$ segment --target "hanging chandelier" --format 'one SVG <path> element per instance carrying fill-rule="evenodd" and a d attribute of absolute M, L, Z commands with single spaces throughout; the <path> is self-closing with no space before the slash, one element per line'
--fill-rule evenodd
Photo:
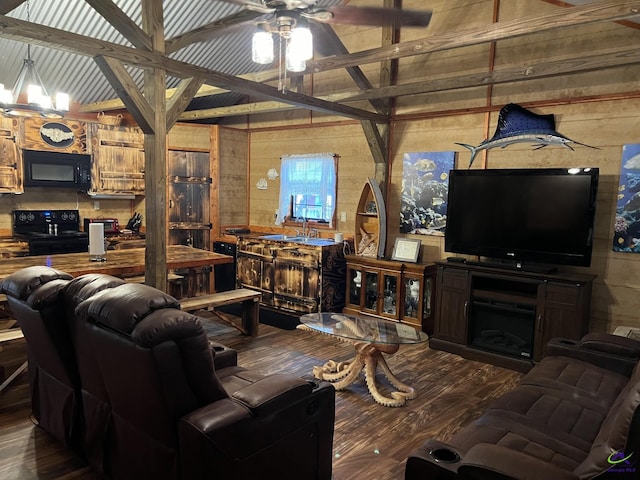
<path fill-rule="evenodd" d="M 284 43 L 284 62 L 286 71 L 295 72 L 302 72 L 306 70 L 306 61 L 313 57 L 313 38 L 306 20 L 293 11 L 276 12 L 275 23 L 261 22 L 252 37 L 252 60 L 259 64 L 271 64 L 274 59 L 274 35 L 278 35 L 280 39 L 279 55 L 280 59 L 280 67 L 282 70 L 283 58 L 282 46 Z"/>
<path fill-rule="evenodd" d="M 31 45 L 27 43 L 27 58 L 23 60 L 23 64 L 11 91 L 5 88 L 4 84 L 0 83 L 0 111 L 10 115 L 41 116 L 48 118 L 61 118 L 69 109 L 69 95 L 61 92 L 55 93 L 55 103 L 48 94 L 46 89 L 31 57 Z M 30 21 L 30 6 L 28 0 L 26 4 L 27 12 L 27 21 Z"/>

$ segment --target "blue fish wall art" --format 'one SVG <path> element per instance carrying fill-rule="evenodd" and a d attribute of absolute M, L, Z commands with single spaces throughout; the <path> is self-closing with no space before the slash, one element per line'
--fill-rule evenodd
<path fill-rule="evenodd" d="M 574 151 L 572 145 L 579 145 L 591 148 L 598 148 L 569 139 L 556 131 L 554 115 L 550 114 L 543 115 L 534 113 L 519 105 L 511 103 L 504 106 L 500 111 L 496 130 L 492 138 L 484 141 L 476 146 L 463 143 L 455 143 L 470 150 L 471 154 L 469 165 L 470 168 L 478 153 L 483 150 L 487 150 L 498 147 L 503 148 L 515 143 L 531 143 L 539 149 L 551 145 L 559 145 Z"/>

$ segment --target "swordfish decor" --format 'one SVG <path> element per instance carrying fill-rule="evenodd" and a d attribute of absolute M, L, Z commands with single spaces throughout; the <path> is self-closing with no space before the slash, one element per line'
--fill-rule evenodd
<path fill-rule="evenodd" d="M 584 146 L 590 148 L 598 148 L 569 139 L 555 130 L 555 119 L 553 114 L 540 115 L 532 112 L 519 105 L 511 103 L 504 106 L 500 111 L 496 131 L 491 139 L 483 141 L 477 146 L 461 143 L 455 143 L 470 150 L 471 154 L 469 168 L 473 163 L 478 152 L 498 147 L 503 148 L 515 143 L 530 143 L 540 149 L 550 145 L 563 146 L 573 151 L 571 144 Z"/>

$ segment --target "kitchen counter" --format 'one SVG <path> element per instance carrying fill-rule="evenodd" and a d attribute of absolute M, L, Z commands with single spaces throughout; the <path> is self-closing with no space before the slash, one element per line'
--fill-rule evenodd
<path fill-rule="evenodd" d="M 2 259 L 0 263 L 0 279 L 22 268 L 38 265 L 44 265 L 61 270 L 75 276 L 91 273 L 102 273 L 121 277 L 145 274 L 145 248 L 134 248 L 132 249 L 107 251 L 107 261 L 103 262 L 90 261 L 88 253 L 78 253 L 32 256 Z M 209 251 L 181 245 L 169 245 L 167 249 L 167 269 L 193 269 L 198 267 L 209 266 L 233 262 L 233 257 Z M 213 278 L 209 288 L 214 291 Z"/>

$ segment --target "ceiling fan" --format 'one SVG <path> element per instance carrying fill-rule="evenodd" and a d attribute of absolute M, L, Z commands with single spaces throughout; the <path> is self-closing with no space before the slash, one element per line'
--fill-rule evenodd
<path fill-rule="evenodd" d="M 242 5 L 242 12 L 253 12 L 261 16 L 252 38 L 252 61 L 259 64 L 270 64 L 274 59 L 273 34 L 281 39 L 280 48 L 280 69 L 284 59 L 286 80 L 286 71 L 303 72 L 306 68 L 306 63 L 313 55 L 313 37 L 310 28 L 317 30 L 321 27 L 329 27 L 321 24 L 342 24 L 381 27 L 385 26 L 406 27 L 424 27 L 428 25 L 432 14 L 431 10 L 406 10 L 399 8 L 337 5 L 331 6 L 322 6 L 322 0 L 221 0 L 227 3 Z M 239 16 L 237 26 L 244 22 Z M 282 53 L 283 47 L 287 53 Z"/>
<path fill-rule="evenodd" d="M 316 5 L 319 0 L 223 0 L 223 1 L 244 6 L 246 10 L 267 14 L 275 14 L 276 22 L 280 18 L 303 18 L 314 22 L 325 23 L 358 25 L 381 26 L 393 25 L 409 27 L 424 27 L 429 24 L 431 17 L 431 10 L 405 10 L 397 8 L 373 7 L 362 7 L 342 5 L 325 7 Z"/>

